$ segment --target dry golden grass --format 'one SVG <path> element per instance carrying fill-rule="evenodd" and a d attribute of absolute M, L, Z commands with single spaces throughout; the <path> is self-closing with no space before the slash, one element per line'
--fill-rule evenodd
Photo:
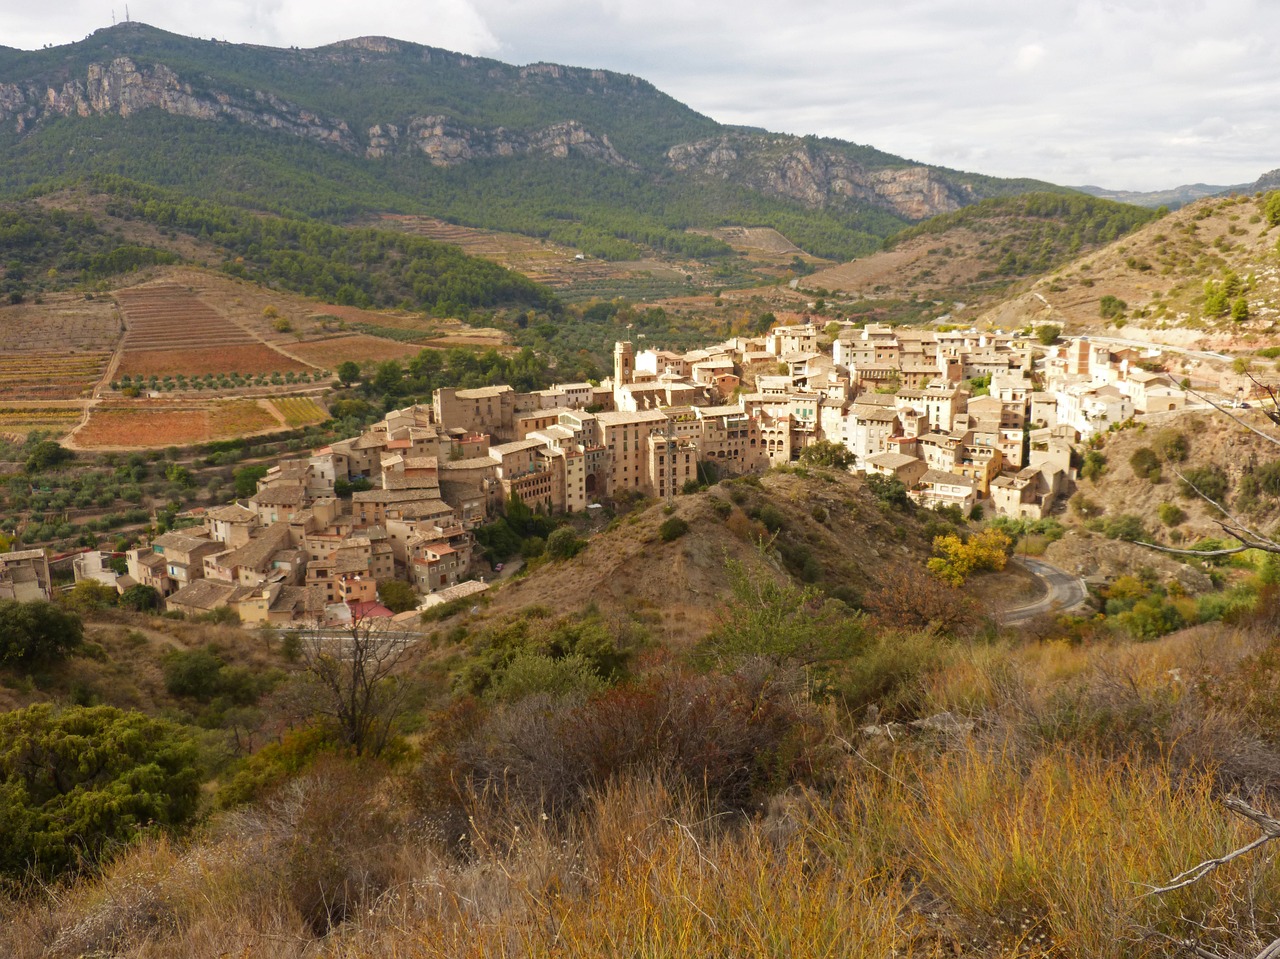
<path fill-rule="evenodd" d="M 1196 705 L 1196 683 L 1207 677 L 1227 678 L 1276 642 L 1263 632 L 1213 626 L 1140 645 L 1013 644 L 918 640 L 910 655 L 927 661 L 902 695 L 924 712 L 945 708 L 975 720 L 973 731 L 872 735 L 830 710 L 822 716 L 833 756 L 814 781 L 734 814 L 712 805 L 705 786 L 630 768 L 564 815 L 543 816 L 537 803 L 516 802 L 520 784 L 503 782 L 449 805 L 424 785 L 430 766 L 392 771 L 336 760 L 322 761 L 257 805 L 221 814 L 185 846 L 156 835 L 123 852 L 99 877 L 0 905 L 0 955 L 23 959 L 104 954 L 144 958 L 241 956 L 430 959 L 437 957 L 918 957 L 1167 959 L 1188 954 L 1180 941 L 1192 937 L 1214 955 L 1251 955 L 1280 932 L 1280 872 L 1263 856 L 1231 863 L 1190 888 L 1159 897 L 1146 894 L 1190 866 L 1248 843 L 1257 830 L 1224 810 L 1220 796 L 1239 779 L 1241 758 L 1224 745 L 1254 732 Z M 165 624 L 184 645 L 229 641 L 234 632 L 211 626 Z M 1273 752 L 1263 782 L 1274 792 L 1279 781 Z M 246 662 L 268 665 L 269 654 L 245 649 Z M 101 637 L 113 655 L 128 637 Z"/>
<path fill-rule="evenodd" d="M 1145 892 L 1209 855 L 1241 846 L 1253 836 L 1217 804 L 1210 779 L 1185 781 L 1167 765 L 1134 757 L 1114 761 L 1067 752 L 1027 756 L 969 741 L 943 752 L 906 750 L 881 762 L 852 760 L 829 793 L 790 792 L 754 818 L 721 818 L 692 792 L 640 774 L 615 783 L 564 825 L 478 797 L 458 837 L 413 817 L 390 784 L 359 770 L 321 769 L 305 776 L 264 809 L 230 815 L 211 835 L 185 849 L 157 837 L 132 849 L 100 878 L 19 909 L 8 907 L 0 949 L 16 958 L 94 954 L 146 957 L 245 955 L 361 957 L 848 956 L 1012 956 L 1142 959 L 1181 955 L 1173 941 L 1191 934 L 1219 950 L 1256 942 L 1280 906 L 1280 874 L 1250 862 L 1233 864 L 1195 886 L 1166 897 Z"/>

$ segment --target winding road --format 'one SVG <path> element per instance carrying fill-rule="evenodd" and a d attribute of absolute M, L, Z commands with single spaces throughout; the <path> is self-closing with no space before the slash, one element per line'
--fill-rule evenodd
<path fill-rule="evenodd" d="M 1088 597 L 1087 589 L 1081 578 L 1043 561 L 1026 557 L 1012 557 L 1011 561 L 1020 565 L 1043 583 L 1047 588 L 1046 594 L 1034 602 L 1006 610 L 999 617 L 1007 624 L 1024 622 L 1049 612 L 1070 612 L 1084 605 Z"/>

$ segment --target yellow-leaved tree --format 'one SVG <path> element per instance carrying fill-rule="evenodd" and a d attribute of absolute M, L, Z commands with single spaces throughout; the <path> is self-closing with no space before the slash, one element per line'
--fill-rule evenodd
<path fill-rule="evenodd" d="M 1010 538 L 1000 530 L 989 527 L 969 537 L 967 541 L 956 534 L 941 535 L 934 538 L 933 548 L 936 555 L 928 561 L 927 566 L 932 573 L 944 582 L 957 587 L 963 585 L 973 572 L 988 570 L 997 572 L 1005 567 L 1012 542 Z"/>

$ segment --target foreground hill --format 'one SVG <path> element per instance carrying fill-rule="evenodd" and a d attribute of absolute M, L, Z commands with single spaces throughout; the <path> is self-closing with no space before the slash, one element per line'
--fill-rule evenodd
<path fill-rule="evenodd" d="M 925 299 L 939 301 L 958 319 L 973 316 L 1019 281 L 1034 279 L 1092 249 L 1103 247 L 1156 217 L 1154 213 L 1120 203 L 1083 196 L 1031 193 L 1020 196 L 992 199 L 932 218 L 887 239 L 884 250 L 831 269 L 820 270 L 803 280 L 805 287 L 876 299 Z"/>
<path fill-rule="evenodd" d="M 727 255 L 729 247 L 685 229 L 733 224 L 776 227 L 808 252 L 845 258 L 869 250 L 904 224 L 995 196 L 1056 187 L 1032 181 L 1004 180 L 925 166 L 860 145 L 728 128 L 687 108 L 637 77 L 549 64 L 519 67 L 384 38 L 361 38 L 312 50 L 286 50 L 189 39 L 132 22 L 99 31 L 80 43 L 38 51 L 0 50 L 0 185 L 14 191 L 58 173 L 113 172 L 216 199 L 333 218 L 364 212 L 423 213 L 570 242 L 602 255 L 627 258 L 641 246 L 707 255 Z"/>
<path fill-rule="evenodd" d="M 656 635 L 679 645 L 701 637 L 714 627 L 720 603 L 729 598 L 732 578 L 726 564 L 732 559 L 762 569 L 758 539 L 771 540 L 779 558 L 769 576 L 793 575 L 853 605 L 880 586 L 881 576 L 904 565 L 920 568 L 931 544 L 919 518 L 882 507 L 860 479 L 844 472 L 769 472 L 763 478 L 724 482 L 703 493 L 675 498 L 671 514 L 660 503 L 630 514 L 593 538 L 585 551 L 566 563 L 545 565 L 495 591 L 488 615 L 502 617 L 539 603 L 553 610 L 598 607 L 602 613 L 636 618 L 651 625 Z M 664 543 L 660 528 L 672 515 L 688 523 L 688 533 Z"/>
<path fill-rule="evenodd" d="M 994 310 L 987 318 L 998 326 L 1018 326 L 1032 320 L 1056 322 L 1072 333 L 1100 332 L 1109 327 L 1124 330 L 1116 335 L 1208 349 L 1263 347 L 1271 345 L 1265 334 L 1280 315 L 1280 275 L 1276 262 L 1276 194 L 1258 194 L 1203 199 L 1149 224 L 1093 254 L 1079 258 L 1038 280 L 1027 294 Z"/>

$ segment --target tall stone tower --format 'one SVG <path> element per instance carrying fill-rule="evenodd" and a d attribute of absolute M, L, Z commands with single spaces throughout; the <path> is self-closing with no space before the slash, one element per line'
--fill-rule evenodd
<path fill-rule="evenodd" d="M 635 359 L 632 344 L 628 341 L 620 341 L 615 344 L 613 379 L 615 389 L 632 383 L 634 379 Z"/>

